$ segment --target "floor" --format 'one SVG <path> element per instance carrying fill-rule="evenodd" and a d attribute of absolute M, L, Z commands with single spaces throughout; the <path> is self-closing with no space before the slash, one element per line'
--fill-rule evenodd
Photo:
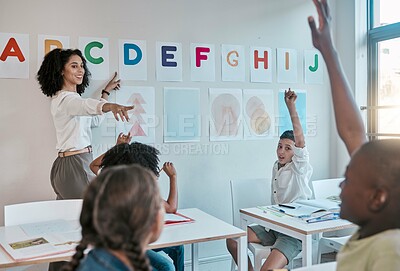
<path fill-rule="evenodd" d="M 321 263 L 330 262 L 335 261 L 337 252 L 330 252 L 332 253 L 328 253 L 322 254 L 321 261 Z M 293 268 L 298 268 L 302 266 L 302 262 L 301 264 L 302 259 L 300 258 L 294 260 Z"/>

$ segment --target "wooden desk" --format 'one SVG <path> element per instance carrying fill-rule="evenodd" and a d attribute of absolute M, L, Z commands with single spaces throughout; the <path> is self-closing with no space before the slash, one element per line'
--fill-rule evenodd
<path fill-rule="evenodd" d="M 183 224 L 165 226 L 160 238 L 155 242 L 149 245 L 149 249 L 160 248 L 178 245 L 191 244 L 192 259 L 192 270 L 199 270 L 198 265 L 198 243 L 203 242 L 231 238 L 237 240 L 238 244 L 238 270 L 243 271 L 247 271 L 247 236 L 246 232 L 212 216 L 196 208 L 179 210 L 179 213 L 189 217 L 193 218 L 196 222 Z M 0 249 L 0 268 L 10 267 L 50 262 L 59 261 L 63 260 L 68 261 L 73 253 L 68 253 L 41 258 L 34 259 L 20 262 L 16 262 L 11 259 Z M 5 233 L 7 228 L 12 228 L 10 227 L 0 227 L 0 235 Z M 19 226 L 11 226 L 15 227 Z"/>
<path fill-rule="evenodd" d="M 315 234 L 322 235 L 323 232 L 327 232 L 350 228 L 355 228 L 357 226 L 346 220 L 339 219 L 313 223 L 307 223 L 299 219 L 288 216 L 287 215 L 279 216 L 273 211 L 265 211 L 255 207 L 253 208 L 240 209 L 241 227 L 245 230 L 249 224 L 258 224 L 270 229 L 280 232 L 298 239 L 302 241 L 302 262 L 303 266 L 312 266 L 312 235 Z"/>

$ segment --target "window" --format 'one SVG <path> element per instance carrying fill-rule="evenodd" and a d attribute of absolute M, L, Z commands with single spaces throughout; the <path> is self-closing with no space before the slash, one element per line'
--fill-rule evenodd
<path fill-rule="evenodd" d="M 369 21 L 370 28 L 368 32 L 368 61 L 369 65 L 368 100 L 368 106 L 363 109 L 367 109 L 367 126 L 368 136 L 372 139 L 395 137 L 400 137 L 400 13 L 396 11 L 397 0 L 370 0 L 370 15 Z"/>

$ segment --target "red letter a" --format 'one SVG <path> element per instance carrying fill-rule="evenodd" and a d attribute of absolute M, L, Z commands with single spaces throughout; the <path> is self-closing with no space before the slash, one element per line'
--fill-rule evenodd
<path fill-rule="evenodd" d="M 18 57 L 18 58 L 20 62 L 24 62 L 25 61 L 25 57 L 23 56 L 22 52 L 19 47 L 15 39 L 14 38 L 10 38 L 7 44 L 0 57 L 1 62 L 2 61 L 6 61 L 7 57 L 11 56 Z"/>

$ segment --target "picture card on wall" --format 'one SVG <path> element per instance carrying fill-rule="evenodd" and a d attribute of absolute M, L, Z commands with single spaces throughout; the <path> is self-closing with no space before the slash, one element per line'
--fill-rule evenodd
<path fill-rule="evenodd" d="M 38 35 L 38 69 L 39 69 L 41 65 L 45 55 L 52 50 L 56 48 L 65 49 L 70 48 L 70 38 L 67 36 L 62 36 L 42 35 Z"/>
<path fill-rule="evenodd" d="M 127 40 L 119 39 L 119 75 L 122 80 L 147 80 L 147 56 L 146 41 L 142 40 Z"/>
<path fill-rule="evenodd" d="M 255 82 L 272 83 L 272 52 L 271 48 L 267 47 L 250 47 L 250 74 L 251 82 Z"/>
<path fill-rule="evenodd" d="M 297 58 L 297 51 L 293 49 L 291 49 L 277 48 L 277 82 L 280 83 L 297 83 L 297 75 L 298 71 Z"/>
<path fill-rule="evenodd" d="M 307 84 L 323 84 L 323 59 L 319 51 L 315 50 L 305 50 L 304 53 L 304 82 Z"/>
<path fill-rule="evenodd" d="M 157 81 L 182 81 L 182 47 L 181 43 L 163 42 L 157 42 L 156 47 L 156 71 Z"/>
<path fill-rule="evenodd" d="M 155 129 L 158 123 L 155 113 L 155 91 L 154 87 L 144 87 L 124 86 L 116 92 L 116 103 L 126 105 L 134 105 L 134 108 L 128 112 L 130 118 L 129 122 L 124 122 L 120 121 L 116 122 L 116 137 L 122 132 L 126 135 L 129 131 L 134 140 L 143 143 L 155 143 Z"/>
<path fill-rule="evenodd" d="M 236 89 L 210 88 L 209 91 L 210 132 L 210 141 L 216 141 L 239 140 L 243 139 L 242 109 L 242 89 Z"/>
<path fill-rule="evenodd" d="M 222 44 L 221 47 L 221 59 L 222 77 L 222 81 L 234 81 L 245 82 L 245 61 L 244 46 L 238 45 L 230 45 Z"/>
<path fill-rule="evenodd" d="M 275 128 L 274 99 L 274 95 L 273 90 L 267 89 L 243 89 L 243 105 L 244 129 L 244 139 L 263 139 L 272 138 L 275 132 Z"/>
<path fill-rule="evenodd" d="M 0 65 L 0 78 L 29 79 L 29 58 L 30 54 L 29 47 L 29 34 L 5 33 L 0 33 L 0 54 L 1 58 Z"/>
<path fill-rule="evenodd" d="M 200 89 L 194 88 L 164 88 L 164 142 L 195 142 L 200 141 L 201 131 L 200 95 Z"/>
<path fill-rule="evenodd" d="M 190 46 L 191 62 L 190 64 L 191 68 L 191 81 L 215 81 L 215 46 L 212 44 L 193 44 L 193 42 Z"/>
<path fill-rule="evenodd" d="M 79 37 L 79 47 L 81 51 L 87 62 L 88 69 L 91 73 L 91 80 L 109 80 L 110 75 L 109 68 L 110 65 L 109 60 L 109 42 L 108 38 L 86 37 Z"/>
<path fill-rule="evenodd" d="M 293 130 L 291 119 L 285 101 L 284 96 L 285 90 L 279 90 L 278 96 L 279 116 L 278 114 L 279 124 L 279 137 L 285 130 Z M 303 131 L 303 134 L 306 135 L 307 133 L 306 118 L 307 120 L 306 109 L 307 104 L 306 99 L 307 94 L 305 90 L 298 90 L 292 89 L 297 95 L 296 103 L 296 107 L 297 111 Z"/>

